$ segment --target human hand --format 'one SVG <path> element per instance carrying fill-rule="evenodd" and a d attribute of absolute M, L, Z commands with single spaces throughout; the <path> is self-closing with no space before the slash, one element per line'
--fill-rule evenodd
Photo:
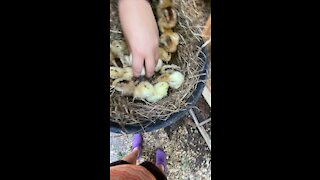
<path fill-rule="evenodd" d="M 150 3 L 146 0 L 119 0 L 119 11 L 120 19 L 122 30 L 128 42 L 132 56 L 132 63 L 133 73 L 135 77 L 140 76 L 142 70 L 145 65 L 146 73 L 147 77 L 151 77 L 154 73 L 157 62 L 159 58 L 159 32 L 154 14 L 153 13 Z"/>

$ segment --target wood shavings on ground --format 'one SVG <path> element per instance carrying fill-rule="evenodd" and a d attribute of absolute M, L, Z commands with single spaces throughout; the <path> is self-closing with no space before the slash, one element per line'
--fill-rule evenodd
<path fill-rule="evenodd" d="M 211 156 L 210 151 L 201 135 L 196 128 L 186 124 L 185 121 L 176 128 L 171 130 L 169 138 L 167 132 L 163 129 L 153 132 L 144 134 L 144 151 L 141 161 L 147 160 L 155 163 L 154 152 L 155 148 L 159 147 L 164 149 L 167 154 L 167 168 L 168 170 L 167 175 L 168 179 L 186 180 L 190 180 L 211 179 Z"/>

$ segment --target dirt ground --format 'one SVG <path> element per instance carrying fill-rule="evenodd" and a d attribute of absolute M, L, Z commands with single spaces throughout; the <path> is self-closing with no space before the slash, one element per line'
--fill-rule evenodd
<path fill-rule="evenodd" d="M 146 160 L 155 162 L 154 152 L 157 147 L 163 148 L 167 154 L 167 175 L 168 179 L 187 180 L 202 180 L 211 179 L 211 153 L 203 138 L 197 129 L 191 117 L 189 116 L 169 127 L 152 132 L 142 134 L 144 138 L 143 151 L 141 162 Z M 132 135 L 122 135 L 110 133 L 110 162 L 112 162 L 120 159 L 130 151 L 131 147 L 131 141 Z M 211 116 L 211 110 L 204 99 L 202 97 L 197 104 L 198 109 L 194 109 L 195 112 L 200 122 L 207 119 Z M 211 137 L 211 123 L 207 123 L 204 127 Z"/>

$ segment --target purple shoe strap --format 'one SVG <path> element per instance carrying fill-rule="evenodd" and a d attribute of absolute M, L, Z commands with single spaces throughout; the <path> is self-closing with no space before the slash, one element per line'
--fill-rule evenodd
<path fill-rule="evenodd" d="M 165 152 L 161 149 L 158 148 L 156 151 L 156 165 L 163 165 L 164 169 L 164 173 L 166 173 L 166 156 Z"/>
<path fill-rule="evenodd" d="M 139 160 L 141 156 L 142 146 L 143 139 L 141 134 L 134 134 L 132 142 L 132 152 L 137 146 L 139 150 L 138 160 Z"/>

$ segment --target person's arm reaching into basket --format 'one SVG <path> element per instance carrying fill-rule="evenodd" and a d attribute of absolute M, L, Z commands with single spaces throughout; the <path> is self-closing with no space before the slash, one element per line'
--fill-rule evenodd
<path fill-rule="evenodd" d="M 154 69 L 159 58 L 159 48 L 158 50 L 159 42 L 159 32 L 154 14 L 153 13 L 150 2 L 147 0 L 119 0 L 119 11 L 121 26 L 123 33 L 127 40 L 133 57 L 132 61 L 133 72 L 135 77 L 140 76 L 141 70 L 145 65 L 147 77 L 151 77 L 154 73 Z"/>

